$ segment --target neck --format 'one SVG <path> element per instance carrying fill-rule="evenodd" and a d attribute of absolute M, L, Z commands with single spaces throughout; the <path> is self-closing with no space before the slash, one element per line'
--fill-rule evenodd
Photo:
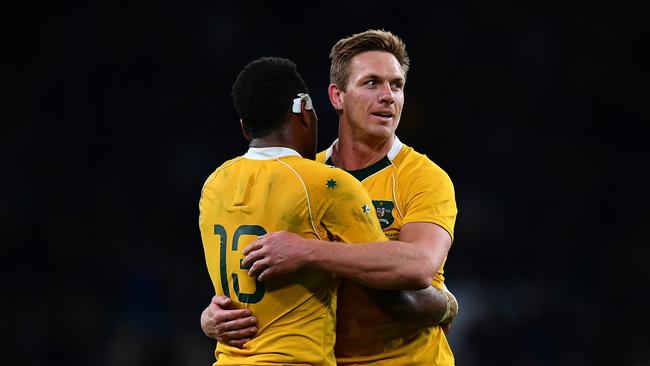
<path fill-rule="evenodd" d="M 369 139 L 355 138 L 354 134 L 346 133 L 341 133 L 341 129 L 339 129 L 339 139 L 333 148 L 332 155 L 332 161 L 336 166 L 345 170 L 358 170 L 369 166 L 380 160 L 387 155 L 391 148 L 394 141 L 394 135 L 385 138 L 377 139 Z"/>
<path fill-rule="evenodd" d="M 249 143 L 249 147 L 255 148 L 272 147 L 283 147 L 290 148 L 294 150 L 303 156 L 305 155 L 301 148 L 294 143 L 283 134 L 280 132 L 275 132 L 270 134 L 263 137 L 255 138 L 251 139 Z"/>

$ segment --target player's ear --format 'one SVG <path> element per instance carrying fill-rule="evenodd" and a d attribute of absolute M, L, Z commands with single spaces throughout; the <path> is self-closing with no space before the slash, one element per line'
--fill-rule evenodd
<path fill-rule="evenodd" d="M 307 102 L 306 100 L 303 100 L 301 104 L 301 121 L 304 127 L 309 128 L 315 123 L 316 123 L 316 119 L 317 119 L 315 111 L 313 108 L 309 109 L 306 108 Z"/>
<path fill-rule="evenodd" d="M 246 140 L 250 141 L 250 139 L 245 127 L 244 126 L 243 121 L 240 117 L 240 126 L 243 134 Z"/>
<path fill-rule="evenodd" d="M 328 88 L 328 94 L 330 101 L 332 105 L 336 111 L 341 111 L 343 108 L 343 97 L 342 95 L 343 91 L 335 84 L 330 84 Z"/>

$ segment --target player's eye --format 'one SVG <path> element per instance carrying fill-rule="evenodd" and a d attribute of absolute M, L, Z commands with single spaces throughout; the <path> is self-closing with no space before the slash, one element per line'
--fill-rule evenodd
<path fill-rule="evenodd" d="M 400 82 L 395 82 L 391 83 L 391 88 L 394 90 L 398 91 L 403 89 L 403 82 L 399 81 Z"/>

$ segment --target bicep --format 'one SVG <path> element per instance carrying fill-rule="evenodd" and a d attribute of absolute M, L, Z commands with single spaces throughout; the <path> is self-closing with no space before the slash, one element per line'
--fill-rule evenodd
<path fill-rule="evenodd" d="M 416 222 L 437 224 L 442 228 L 449 233 L 453 241 L 454 227 L 458 210 L 455 199 L 455 195 L 453 185 L 447 174 L 440 170 L 428 170 L 423 173 L 409 185 L 405 192 L 405 214 L 403 224 Z"/>

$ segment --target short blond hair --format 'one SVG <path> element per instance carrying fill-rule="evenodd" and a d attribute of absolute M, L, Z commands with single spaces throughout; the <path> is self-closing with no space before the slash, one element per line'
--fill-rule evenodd
<path fill-rule="evenodd" d="M 405 78 L 409 68 L 410 63 L 405 44 L 401 38 L 391 32 L 382 30 L 368 30 L 339 40 L 333 47 L 330 53 L 331 64 L 330 69 L 330 83 L 335 84 L 345 92 L 350 72 L 350 64 L 353 57 L 361 53 L 368 51 L 385 51 L 393 54 L 400 64 Z"/>

